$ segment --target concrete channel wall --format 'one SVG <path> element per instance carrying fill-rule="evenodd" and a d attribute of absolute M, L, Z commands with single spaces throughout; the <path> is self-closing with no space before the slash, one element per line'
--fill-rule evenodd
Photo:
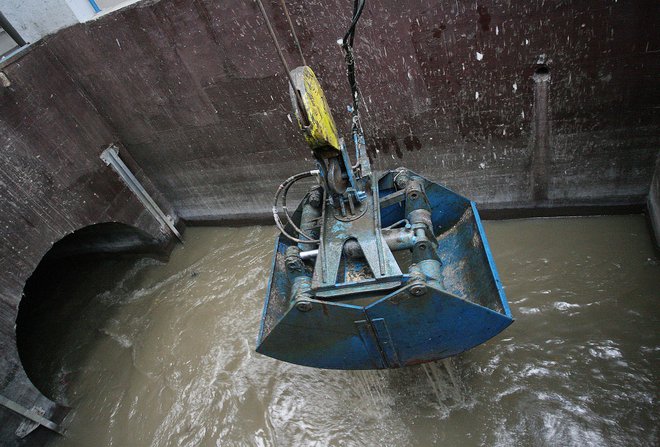
<path fill-rule="evenodd" d="M 53 243 L 75 230 L 99 222 L 122 222 L 161 238 L 158 225 L 98 156 L 110 144 L 119 143 L 122 156 L 167 213 L 193 223 L 234 222 L 267 217 L 275 187 L 290 174 L 313 168 L 312 159 L 292 121 L 286 81 L 254 1 L 164 0 L 142 3 L 51 35 L 0 67 L 0 146 L 2 153 L 0 176 L 2 270 L 0 274 L 0 394 L 29 408 L 40 397 L 23 372 L 15 345 L 14 325 L 24 283 Z M 543 214 L 644 208 L 660 145 L 660 88 L 656 77 L 660 69 L 660 12 L 656 1 L 556 2 L 432 2 L 415 0 L 369 2 L 355 39 L 359 82 L 365 101 L 363 118 L 373 165 L 380 170 L 404 165 L 477 201 L 488 214 Z M 348 91 L 343 58 L 337 43 L 350 19 L 352 1 L 287 0 L 305 56 L 321 80 L 341 131 L 348 136 Z M 264 1 L 292 67 L 301 63 L 277 1 Z M 21 419 L 0 406 L 1 437 L 10 438 Z"/>
<path fill-rule="evenodd" d="M 657 250 L 660 250 L 660 159 L 656 167 L 652 181 L 647 201 L 647 206 L 649 217 L 653 232 L 653 238 Z"/>
<path fill-rule="evenodd" d="M 47 418 L 54 407 L 33 387 L 21 365 L 16 346 L 15 324 L 19 305 L 25 283 L 53 244 L 76 231 L 97 223 L 114 222 L 129 225 L 148 234 L 165 245 L 167 241 L 156 221 L 150 216 L 113 170 L 100 160 L 99 153 L 117 138 L 105 121 L 46 45 L 38 45 L 23 57 L 2 68 L 7 86 L 0 87 L 0 143 L 2 162 L 0 166 L 0 234 L 0 395 L 29 410 L 36 406 L 46 411 Z M 16 438 L 15 432 L 23 418 L 0 405 L 0 445 L 11 445 Z M 127 153 L 123 151 L 125 160 L 153 191 L 153 187 Z M 162 206 L 171 211 L 162 197 L 158 196 Z M 107 250 L 111 244 L 95 248 Z"/>

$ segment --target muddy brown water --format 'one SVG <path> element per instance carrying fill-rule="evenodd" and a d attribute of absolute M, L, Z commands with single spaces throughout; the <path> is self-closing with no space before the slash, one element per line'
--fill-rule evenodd
<path fill-rule="evenodd" d="M 167 265 L 150 259 L 90 262 L 58 277 L 58 287 L 52 287 L 54 308 L 43 312 L 39 367 L 30 374 L 47 393 L 74 408 L 67 417 L 68 437 L 55 440 L 52 446 L 382 446 L 432 445 L 459 446 L 651 446 L 659 444 L 658 370 L 660 355 L 659 319 L 660 269 L 642 216 L 618 216 L 485 222 L 485 226 L 516 322 L 497 338 L 453 359 L 398 370 L 361 372 L 318 370 L 280 362 L 254 353 L 275 232 L 273 227 L 219 228 L 193 228 L 186 231 L 185 245 L 176 249 Z"/>

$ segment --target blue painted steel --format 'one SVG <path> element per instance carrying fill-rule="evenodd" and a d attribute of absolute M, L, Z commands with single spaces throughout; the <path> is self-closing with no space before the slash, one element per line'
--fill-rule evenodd
<path fill-rule="evenodd" d="M 386 367 L 392 368 L 400 366 L 400 362 L 394 341 L 393 340 L 385 318 L 376 318 L 369 312 L 367 312 L 375 336 L 381 351 L 381 356 Z"/>
<path fill-rule="evenodd" d="M 344 165 L 349 167 L 352 165 L 345 146 L 344 140 L 340 138 L 341 155 L 344 162 Z M 352 169 L 347 169 L 346 173 L 348 177 L 349 183 L 354 190 L 359 190 L 359 187 Z"/>
<path fill-rule="evenodd" d="M 276 274 L 276 261 L 280 252 L 280 248 L 283 244 L 280 243 L 280 238 L 279 236 L 275 239 L 274 250 L 274 254 L 271 263 L 270 271 L 271 273 L 268 282 L 266 292 L 265 302 L 262 314 L 258 338 L 257 339 L 257 345 L 263 339 L 264 335 L 264 324 L 266 320 L 267 313 L 272 294 L 271 292 L 273 285 L 273 281 Z"/>
<path fill-rule="evenodd" d="M 365 318 L 366 319 L 357 321 L 355 323 L 360 333 L 361 339 L 367 351 L 369 356 L 378 367 L 379 368 L 386 368 L 387 366 L 378 341 L 378 336 L 371 321 Z"/>
<path fill-rule="evenodd" d="M 401 276 L 401 285 L 389 290 L 378 290 L 374 278 L 354 281 L 353 285 L 359 294 L 315 295 L 313 287 L 306 307 L 302 311 L 291 296 L 291 285 L 287 277 L 284 260 L 287 247 L 294 244 L 286 238 L 278 238 L 257 347 L 258 352 L 288 362 L 315 367 L 337 369 L 370 369 L 393 368 L 421 363 L 452 356 L 485 342 L 503 330 L 513 322 L 510 311 L 475 204 L 448 189 L 417 176 L 421 181 L 431 209 L 431 218 L 437 244 L 434 260 L 422 261 L 418 267 Z M 380 216 L 383 228 L 405 218 L 405 200 L 380 209 Z M 378 195 L 382 198 L 394 192 L 394 181 L 397 171 L 391 171 L 380 177 Z M 355 261 L 354 269 L 364 268 L 365 261 Z M 424 262 L 435 263 L 430 270 L 422 266 Z"/>
<path fill-rule="evenodd" d="M 502 285 L 490 248 L 477 208 L 476 203 L 472 201 L 471 205 L 480 236 L 483 242 L 483 245 L 488 261 L 499 295 L 501 304 L 507 316 L 512 318 L 512 315 Z"/>
<path fill-rule="evenodd" d="M 511 318 L 487 308 L 470 302 L 448 293 L 430 284 L 423 296 L 415 296 L 409 293 L 409 287 L 405 287 L 367 307 L 367 314 L 371 320 L 381 319 L 387 322 L 391 342 L 398 357 L 394 357 L 389 354 L 387 360 L 390 367 L 409 366 L 455 355 L 474 347 L 493 337 L 512 323 Z"/>
<path fill-rule="evenodd" d="M 438 234 L 452 227 L 461 217 L 465 211 L 470 205 L 470 200 L 465 198 L 445 187 L 429 181 L 425 179 L 425 183 L 426 193 L 429 200 L 432 211 L 432 219 L 434 226 L 434 231 Z M 393 205 L 381 210 L 381 219 L 383 227 L 389 226 L 405 217 L 403 203 Z M 396 173 L 391 172 L 384 175 L 381 179 L 379 183 L 384 184 L 391 183 L 392 178 L 396 176 Z M 381 198 L 393 192 L 392 186 L 383 190 L 382 186 L 379 192 Z"/>
<path fill-rule="evenodd" d="M 101 12 L 101 10 L 99 6 L 97 4 L 95 0 L 89 0 L 89 2 L 93 9 L 95 13 L 97 13 Z"/>

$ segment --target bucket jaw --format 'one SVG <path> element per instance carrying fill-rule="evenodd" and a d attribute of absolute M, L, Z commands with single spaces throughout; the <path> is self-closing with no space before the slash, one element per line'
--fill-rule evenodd
<path fill-rule="evenodd" d="M 356 181 L 365 194 L 343 213 L 321 188 L 313 189 L 303 200 L 292 217 L 292 223 L 276 241 L 271 273 L 257 346 L 257 352 L 288 362 L 313 367 L 335 369 L 373 369 L 396 368 L 450 357 L 483 343 L 505 329 L 513 320 L 488 245 L 475 204 L 467 199 L 406 169 L 398 169 L 386 173 L 376 180 L 357 176 Z M 287 236 L 294 226 L 318 237 L 318 248 L 304 240 L 298 243 Z"/>

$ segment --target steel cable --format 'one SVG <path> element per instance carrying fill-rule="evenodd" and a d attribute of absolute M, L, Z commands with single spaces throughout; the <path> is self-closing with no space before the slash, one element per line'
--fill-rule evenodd
<path fill-rule="evenodd" d="M 298 39 L 290 16 L 286 5 L 285 0 L 281 0 L 281 4 L 285 13 L 289 26 L 291 32 L 296 46 L 300 54 L 303 65 L 305 66 L 307 65 L 302 51 L 302 48 Z"/>

